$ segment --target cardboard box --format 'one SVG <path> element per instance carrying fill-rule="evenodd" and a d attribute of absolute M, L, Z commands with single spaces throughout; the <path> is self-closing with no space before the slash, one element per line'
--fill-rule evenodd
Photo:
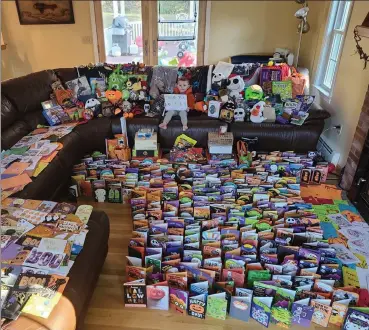
<path fill-rule="evenodd" d="M 212 154 L 232 154 L 233 146 L 233 133 L 229 132 L 227 132 L 224 134 L 220 134 L 217 132 L 209 132 L 208 135 L 208 145 L 209 153 Z"/>
<path fill-rule="evenodd" d="M 158 149 L 157 134 L 155 131 L 150 137 L 146 138 L 147 137 L 140 137 L 138 136 L 138 132 L 136 132 L 135 137 L 135 150 L 142 150 L 146 151 L 151 150 L 156 150 Z"/>
<path fill-rule="evenodd" d="M 158 157 L 158 150 L 139 150 L 133 149 L 132 154 L 133 157 Z"/>

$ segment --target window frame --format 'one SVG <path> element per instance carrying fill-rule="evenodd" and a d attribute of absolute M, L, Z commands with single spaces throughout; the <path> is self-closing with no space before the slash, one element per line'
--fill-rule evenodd
<path fill-rule="evenodd" d="M 143 56 L 143 62 L 147 65 L 158 65 L 158 52 L 157 48 L 158 38 L 158 11 L 157 0 L 141 0 L 142 20 L 146 22 L 143 26 L 143 32 L 145 48 Z M 202 65 L 206 62 L 205 53 L 206 33 L 210 19 L 208 12 L 211 1 L 207 0 L 199 0 L 197 11 L 197 62 L 197 66 Z M 95 16 L 92 27 L 96 32 L 96 42 L 94 39 L 94 47 L 98 56 L 99 62 L 106 62 L 105 47 L 101 0 L 95 0 L 91 9 L 95 13 L 91 13 L 91 17 Z"/>
<path fill-rule="evenodd" d="M 314 85 L 322 94 L 331 99 L 333 94 L 334 88 L 343 48 L 349 24 L 353 5 L 353 0 L 347 0 L 345 1 L 332 1 L 330 6 L 322 49 L 319 61 L 317 73 Z M 328 69 L 330 61 L 335 61 L 335 66 L 334 71 L 331 77 L 331 85 L 330 87 L 325 84 Z M 341 37 L 339 48 L 336 55 L 336 59 L 332 59 L 332 48 L 335 37 L 340 35 Z M 343 15 L 347 3 L 349 7 L 345 17 Z M 340 21 L 338 21 L 338 15 L 342 13 Z M 341 28 L 336 28 L 338 22 Z M 343 27 L 343 23 L 345 23 Z"/>

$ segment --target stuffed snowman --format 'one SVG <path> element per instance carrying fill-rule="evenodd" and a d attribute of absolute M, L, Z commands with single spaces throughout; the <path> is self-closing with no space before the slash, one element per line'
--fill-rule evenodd
<path fill-rule="evenodd" d="M 250 112 L 250 118 L 251 122 L 256 123 L 262 123 L 265 119 L 263 116 L 263 111 L 265 104 L 265 102 L 264 101 L 260 101 L 254 105 Z"/>

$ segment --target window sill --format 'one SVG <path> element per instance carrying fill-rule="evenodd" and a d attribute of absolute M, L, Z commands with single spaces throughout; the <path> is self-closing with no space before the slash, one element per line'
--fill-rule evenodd
<path fill-rule="evenodd" d="M 332 94 L 323 88 L 318 85 L 314 85 L 316 84 L 312 85 L 318 90 L 321 95 L 322 98 L 329 103 L 330 103 L 332 98 Z"/>

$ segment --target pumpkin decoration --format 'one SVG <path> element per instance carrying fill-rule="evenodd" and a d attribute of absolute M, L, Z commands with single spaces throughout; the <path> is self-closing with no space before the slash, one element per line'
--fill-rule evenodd
<path fill-rule="evenodd" d="M 151 299 L 155 300 L 159 300 L 165 297 L 165 292 L 161 289 L 157 288 L 153 287 L 155 288 L 149 288 L 147 289 L 148 297 Z"/>
<path fill-rule="evenodd" d="M 201 306 L 197 304 L 190 304 L 189 308 L 190 310 L 191 311 L 199 314 L 203 314 L 205 311 L 204 307 Z"/>
<path fill-rule="evenodd" d="M 112 103 L 116 103 L 117 102 L 121 99 L 122 99 L 122 92 L 117 90 L 107 90 L 105 94 L 106 98 Z"/>

